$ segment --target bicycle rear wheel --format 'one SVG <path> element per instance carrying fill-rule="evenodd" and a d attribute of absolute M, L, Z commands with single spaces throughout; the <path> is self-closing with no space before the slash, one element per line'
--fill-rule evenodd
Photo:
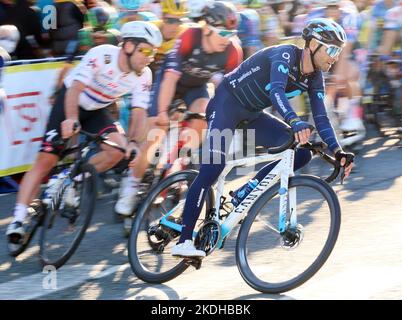
<path fill-rule="evenodd" d="M 265 293 L 280 293 L 296 288 L 312 277 L 322 266 L 328 258 L 334 247 L 339 233 L 341 218 L 341 212 L 338 199 L 332 188 L 324 181 L 314 176 L 300 175 L 289 179 L 289 190 L 297 190 L 296 199 L 297 220 L 298 226 L 294 233 L 296 236 L 294 242 L 284 241 L 289 240 L 278 232 L 279 185 L 273 187 L 269 190 L 254 204 L 240 228 L 236 246 L 236 259 L 239 270 L 244 280 L 255 290 Z"/>
<path fill-rule="evenodd" d="M 45 217 L 41 234 L 40 245 L 40 258 L 42 265 L 51 265 L 58 269 L 65 264 L 75 251 L 83 238 L 90 223 L 94 208 L 96 197 L 96 177 L 97 173 L 94 167 L 88 163 L 84 163 L 79 167 L 71 185 L 64 190 L 63 194 L 59 195 L 62 199 L 53 211 L 49 206 Z M 67 192 L 74 192 L 73 201 L 71 204 L 71 195 L 69 203 L 65 200 Z"/>
<path fill-rule="evenodd" d="M 182 214 L 187 192 L 191 184 L 199 173 L 191 170 L 186 170 L 168 176 L 152 189 L 135 216 L 128 244 L 128 254 L 131 267 L 133 271 L 141 280 L 151 283 L 162 283 L 170 280 L 176 277 L 186 270 L 188 266 L 183 259 L 179 259 L 172 256 L 170 250 L 177 242 L 181 233 L 166 226 L 160 226 L 160 219 L 169 212 L 174 212 L 166 219 L 177 224 L 181 224 Z M 198 221 L 203 221 L 206 213 L 209 212 L 214 204 L 212 188 L 206 196 L 206 201 Z"/>

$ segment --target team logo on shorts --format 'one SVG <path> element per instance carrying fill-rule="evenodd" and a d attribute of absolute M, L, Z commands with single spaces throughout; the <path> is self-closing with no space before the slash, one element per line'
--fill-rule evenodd
<path fill-rule="evenodd" d="M 111 61 L 111 55 L 109 54 L 105 54 L 104 57 L 104 62 L 105 64 L 109 64 Z"/>

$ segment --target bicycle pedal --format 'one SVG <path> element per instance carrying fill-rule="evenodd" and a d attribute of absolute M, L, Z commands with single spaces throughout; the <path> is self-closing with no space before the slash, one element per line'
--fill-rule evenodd
<path fill-rule="evenodd" d="M 203 257 L 185 257 L 184 260 L 185 264 L 193 266 L 196 270 L 199 270 L 201 268 Z"/>

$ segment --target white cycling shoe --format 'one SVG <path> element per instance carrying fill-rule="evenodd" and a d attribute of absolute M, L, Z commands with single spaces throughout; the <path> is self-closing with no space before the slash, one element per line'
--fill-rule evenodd
<path fill-rule="evenodd" d="M 185 242 L 183 243 L 177 244 L 172 248 L 171 253 L 173 256 L 188 257 L 205 257 L 206 253 L 202 250 L 200 250 L 196 249 L 194 245 L 192 240 L 185 240 Z"/>
<path fill-rule="evenodd" d="M 119 198 L 115 205 L 115 209 L 116 213 L 117 213 L 124 216 L 131 216 L 133 210 L 137 202 L 137 198 L 136 194 L 138 193 L 139 188 L 137 185 L 133 185 L 130 181 L 122 181 L 122 187 L 119 194 Z"/>
<path fill-rule="evenodd" d="M 9 224 L 7 229 L 6 232 L 6 236 L 8 237 L 8 241 L 9 243 L 18 244 L 24 237 L 26 232 L 24 226 L 22 222 L 16 221 Z"/>

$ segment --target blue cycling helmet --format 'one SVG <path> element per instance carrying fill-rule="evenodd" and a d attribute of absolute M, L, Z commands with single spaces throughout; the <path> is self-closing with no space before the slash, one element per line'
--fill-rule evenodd
<path fill-rule="evenodd" d="M 138 10 L 142 5 L 144 1 L 142 0 L 118 0 L 118 6 L 120 9 L 131 10 Z"/>

